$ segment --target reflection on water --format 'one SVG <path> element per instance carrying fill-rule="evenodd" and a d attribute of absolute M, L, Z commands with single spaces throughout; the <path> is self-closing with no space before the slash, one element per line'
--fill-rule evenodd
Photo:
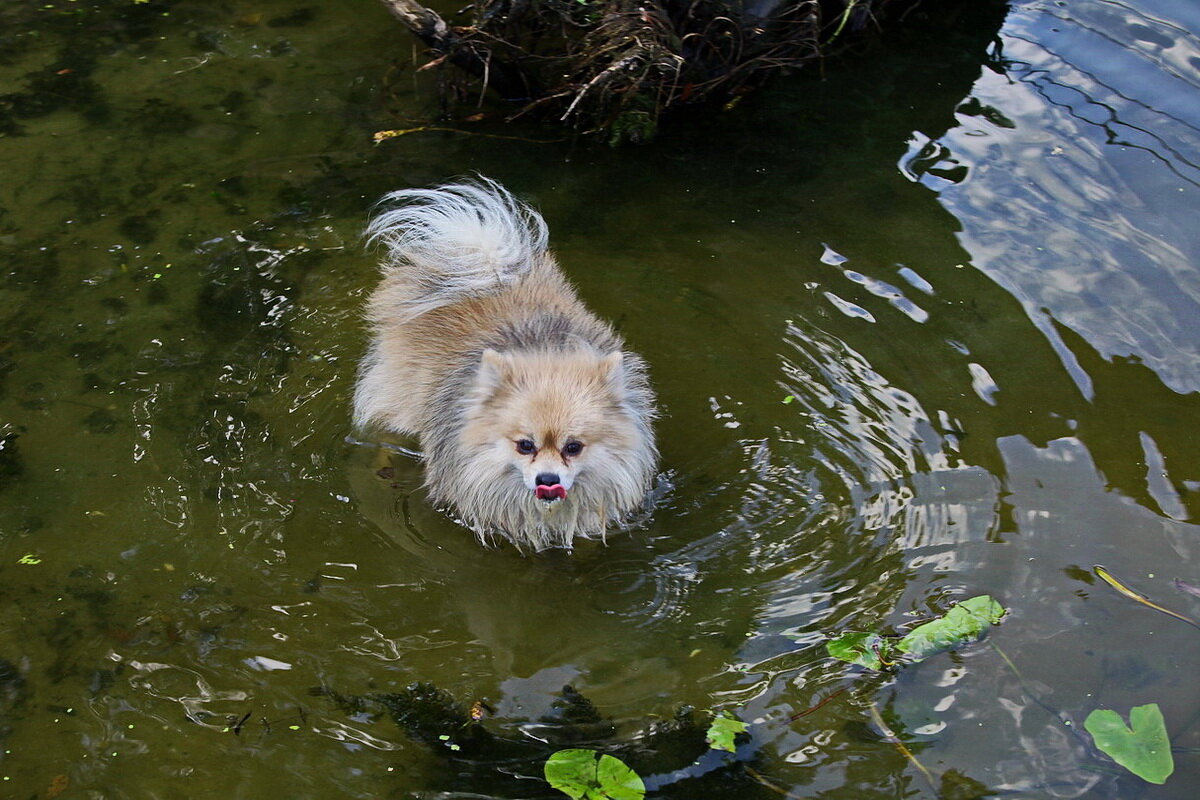
<path fill-rule="evenodd" d="M 940 189 L 940 199 L 964 223 L 963 241 L 977 265 L 1023 302 L 1032 320 L 1057 344 L 1066 366 L 1089 401 L 1096 396 L 1089 376 L 1053 331 L 1052 318 L 1080 333 L 1105 357 L 1133 357 L 1150 367 L 1173 391 L 1197 392 L 1195 319 L 1200 318 L 1200 287 L 1194 266 L 1200 258 L 1200 240 L 1191 221 L 1200 179 L 1200 114 L 1193 100 L 1200 86 L 1195 65 L 1200 56 L 1190 4 L 1083 3 L 1064 20 L 1062 7 L 1044 3 L 1018 8 L 1005 24 L 1004 75 L 985 73 L 971 94 L 982 107 L 1004 109 L 1004 123 L 960 112 L 962 124 L 941 140 L 956 159 L 972 164 L 970 180 Z M 1022 234 L 1031 229 L 1044 232 L 1035 239 Z M 1065 37 L 1057 25 L 1067 25 L 1071 35 Z M 1111 47 L 1114 36 L 1124 44 Z"/>
<path fill-rule="evenodd" d="M 177 794 L 180 782 L 243 797 L 546 797 L 536 777 L 547 750 L 571 741 L 638 749 L 661 797 L 1104 797 L 1189 798 L 1199 777 L 1194 630 L 1127 599 L 1093 577 L 1096 563 L 1158 603 L 1195 617 L 1193 552 L 1200 506 L 1197 238 L 1196 9 L 1187 1 L 1014 3 L 994 43 L 1005 4 L 980 2 L 892 37 L 877 53 L 787 81 L 730 114 L 698 115 L 640 151 L 426 133 L 370 145 L 373 131 L 407 126 L 435 105 L 420 83 L 383 78 L 403 36 L 378 6 L 93 1 L 0 8 L 0 155 L 7 167 L 0 206 L 0 704 L 0 795 L 142 797 Z M 364 339 L 358 310 L 376 272 L 358 237 L 369 204 L 385 191 L 475 171 L 497 177 L 542 208 L 580 293 L 648 359 L 667 414 L 658 428 L 666 467 L 651 514 L 632 532 L 567 554 L 488 550 L 424 499 L 419 462 L 350 431 L 346 404 Z M 826 657 L 823 642 L 837 629 L 898 630 L 985 591 L 1012 609 L 987 642 L 876 677 Z M 1079 730 L 1090 709 L 1161 703 L 1177 752 L 1177 773 L 1163 788 L 1140 785 L 1098 754 Z M 458 754 L 385 709 L 419 682 L 465 705 L 486 701 L 492 749 Z M 729 708 L 754 725 L 734 767 L 701 761 L 684 708 Z M 874 712 L 902 739 L 937 785 L 885 738 Z"/>

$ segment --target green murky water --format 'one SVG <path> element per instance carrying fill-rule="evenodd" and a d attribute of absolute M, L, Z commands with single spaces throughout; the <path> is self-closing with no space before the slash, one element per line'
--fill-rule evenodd
<path fill-rule="evenodd" d="M 427 131 L 371 145 L 373 131 L 418 126 L 437 106 L 430 88 L 402 67 L 412 45 L 377 3 L 51 1 L 0 7 L 0 796 L 15 797 L 550 798 L 539 764 L 557 746 L 645 744 L 634 759 L 662 798 L 1016 797 L 1191 798 L 1200 782 L 1198 631 L 1120 595 L 1091 574 L 1097 563 L 1159 604 L 1198 618 L 1196 547 L 1200 509 L 1200 38 L 1200 15 L 1189 0 L 1025 2 L 941 20 L 861 59 L 795 78 L 725 114 L 684 119 L 652 146 L 628 151 Z M 479 171 L 542 207 L 562 261 L 584 297 L 648 358 L 663 405 L 664 496 L 638 531 L 570 554 L 487 550 L 423 501 L 417 464 L 349 439 L 348 396 L 365 337 L 356 315 L 375 273 L 358 237 L 370 204 L 385 191 Z M 1012 610 L 987 641 L 884 676 L 868 675 L 824 655 L 830 631 L 901 628 L 985 592 Z M 1176 774 L 1161 788 L 1142 783 L 1093 750 L 1079 728 L 1090 709 L 1160 703 L 1176 748 Z M 485 698 L 492 743 L 454 751 L 370 702 L 430 682 L 465 706 Z M 730 709 L 753 726 L 732 767 L 674 775 L 700 754 L 690 731 L 642 734 L 683 707 Z M 565 684 L 582 694 L 609 723 L 574 724 Z M 480 132 L 549 140 L 546 127 L 483 127 Z M 873 705 L 933 781 L 881 733 Z"/>

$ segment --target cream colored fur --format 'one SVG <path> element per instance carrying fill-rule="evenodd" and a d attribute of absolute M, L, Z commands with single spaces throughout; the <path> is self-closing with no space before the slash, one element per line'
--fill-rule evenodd
<path fill-rule="evenodd" d="M 653 399 L 641 358 L 624 350 L 621 339 L 581 304 L 547 249 L 546 227 L 540 216 L 490 180 L 396 192 L 383 199 L 388 208 L 373 219 L 366 234 L 386 247 L 382 281 L 369 300 L 367 314 L 374 336 L 360 370 L 354 403 L 355 423 L 419 437 L 426 460 L 426 482 L 432 501 L 449 505 L 481 538 L 502 535 L 523 548 L 569 547 L 574 538 L 599 536 L 643 504 L 658 460 L 652 431 Z M 534 498 L 536 475 L 548 472 L 558 475 L 567 498 L 549 501 Z M 537 452 L 522 455 L 516 445 L 522 439 L 533 441 Z M 563 451 L 570 441 L 584 445 L 578 455 Z"/>

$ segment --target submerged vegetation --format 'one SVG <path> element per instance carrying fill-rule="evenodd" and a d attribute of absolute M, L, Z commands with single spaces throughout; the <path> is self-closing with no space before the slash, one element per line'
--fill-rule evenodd
<path fill-rule="evenodd" d="M 648 795 L 659 797 L 725 796 L 734 790 L 747 799 L 759 791 L 792 796 L 759 772 L 759 743 L 751 724 L 738 718 L 736 706 L 701 712 L 682 706 L 671 720 L 651 719 L 631 727 L 606 717 L 574 687 L 564 685 L 551 713 L 535 722 L 536 737 L 484 725 L 490 705 L 479 699 L 468 708 L 442 689 L 420 682 L 396 693 L 348 697 L 323 686 L 313 692 L 330 698 L 347 713 L 388 716 L 413 740 L 425 744 L 445 760 L 455 778 L 444 788 L 455 791 L 486 787 L 493 797 L 507 796 L 506 789 L 517 791 L 539 777 L 572 800 L 640 800 Z M 938 775 L 923 764 L 891 702 L 881 707 L 876 697 L 881 684 L 895 669 L 974 644 L 1008 616 L 1009 610 L 986 594 L 952 604 L 943 614 L 914 626 L 904 636 L 848 630 L 829 638 L 824 648 L 827 655 L 869 671 L 846 674 L 844 685 L 786 721 L 791 726 L 840 697 L 851 717 L 869 712 L 871 740 L 892 745 L 922 777 L 935 798 L 980 798 L 992 795 L 985 786 L 952 768 Z M 1084 721 L 1087 739 L 1070 723 L 1070 715 L 1052 708 L 1038 696 L 1010 658 L 991 644 L 1032 701 L 1065 723 L 1065 728 L 1085 746 L 1091 745 L 1146 782 L 1163 784 L 1174 770 L 1170 736 L 1157 703 L 1132 708 L 1128 725 L 1116 711 L 1093 708 Z M 1106 582 L 1134 594 L 1110 575 Z"/>
<path fill-rule="evenodd" d="M 638 722 L 614 720 L 602 714 L 589 700 L 569 685 L 563 687 L 550 712 L 520 727 L 488 723 L 488 703 L 478 699 L 469 706 L 431 683 L 416 683 L 394 693 L 345 696 L 325 686 L 312 692 L 330 699 L 345 712 L 357 716 L 390 718 L 412 741 L 423 744 L 442 764 L 436 789 L 449 792 L 478 791 L 493 797 L 527 797 L 530 782 L 541 780 L 576 800 L 636 800 L 650 791 L 660 797 L 725 796 L 724 792 L 737 790 L 747 800 L 772 796 L 750 764 L 758 755 L 752 747 L 743 754 L 731 753 L 734 737 L 744 737 L 745 726 L 726 712 L 710 713 L 683 706 L 669 719 L 652 718 Z"/>
<path fill-rule="evenodd" d="M 719 697 L 710 711 L 681 706 L 667 717 L 652 714 L 612 716 L 571 685 L 563 685 L 546 708 L 526 718 L 514 717 L 478 695 L 466 700 L 430 682 L 415 682 L 397 690 L 344 694 L 325 684 L 309 691 L 359 726 L 389 723 L 414 747 L 387 745 L 388 774 L 418 762 L 428 768 L 428 791 L 448 795 L 517 798 L 564 796 L 582 800 L 691 800 L 698 797 L 737 797 L 741 800 L 774 800 L 789 793 L 777 780 L 769 746 L 774 728 L 787 727 L 800 736 L 838 728 L 864 747 L 894 751 L 926 785 L 924 796 L 950 800 L 974 800 L 995 795 L 959 767 L 940 765 L 922 752 L 929 739 L 913 729 L 912 719 L 927 718 L 919 698 L 920 686 L 938 678 L 941 667 L 922 673 L 917 664 L 933 659 L 954 660 L 970 681 L 978 661 L 946 652 L 974 648 L 1012 613 L 1026 618 L 1037 610 L 1019 606 L 1011 611 L 989 596 L 983 595 L 948 604 L 933 619 L 898 626 L 907 633 L 870 633 L 882 670 L 866 662 L 860 652 L 840 649 L 850 636 L 833 632 L 823 647 L 799 641 L 790 659 L 777 661 L 781 679 L 800 673 L 815 660 L 829 664 L 831 681 L 810 695 L 801 685 L 791 697 L 793 714 L 761 713 L 743 698 Z M 1043 696 L 1046 687 L 1023 677 L 1020 666 L 989 642 L 1030 703 L 1049 713 L 1063 732 L 1089 753 L 1093 770 L 1122 768 L 1141 780 L 1159 785 L 1171 779 L 1175 767 L 1171 743 L 1182 731 L 1169 729 L 1157 702 L 1135 706 L 1128 712 L 1083 707 L 1055 708 Z M 191 587 L 188 597 L 206 594 L 217 603 L 197 606 L 190 619 L 156 613 L 140 616 L 133 627 L 124 627 L 104 575 L 80 568 L 49 590 L 73 604 L 51 633 L 57 643 L 83 637 L 88 622 L 100 625 L 114 641 L 140 641 L 154 650 L 236 637 L 237 621 L 248 612 L 211 586 Z M 199 708 L 187 718 L 199 727 L 251 744 L 320 728 L 322 714 L 298 705 L 283 717 L 261 713 L 249 699 L 225 704 L 223 715 Z M 28 664 L 0 656 L 0 741 L 34 697 Z M 109 686 L 131 668 L 121 663 L 91 676 L 98 686 Z M 48 563 L 33 555 L 16 560 L 20 569 L 45 570 Z M 76 670 L 71 648 L 62 648 L 62 663 L 53 665 L 52 672 Z M 1106 571 L 1122 595 L 1129 598 L 1135 592 Z M 910 680 L 898 685 L 893 679 L 899 669 L 912 669 Z M 285 669 L 278 660 L 256 658 L 270 669 Z"/>
<path fill-rule="evenodd" d="M 605 133 L 613 144 L 644 141 L 653 137 L 663 112 L 700 102 L 733 103 L 775 74 L 813 62 L 834 51 L 856 34 L 876 29 L 886 20 L 903 17 L 919 0 L 476 0 L 456 15 L 452 24 L 415 0 L 382 0 L 395 16 L 432 50 L 432 58 L 418 69 L 452 66 L 458 69 L 447 85 L 465 97 L 479 98 L 488 88 L 516 107 L 507 118 L 536 114 L 590 132 Z"/>

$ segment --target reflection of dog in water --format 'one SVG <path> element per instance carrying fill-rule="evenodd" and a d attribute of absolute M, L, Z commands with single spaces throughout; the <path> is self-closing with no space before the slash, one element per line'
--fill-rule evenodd
<path fill-rule="evenodd" d="M 547 249 L 547 229 L 540 215 L 493 182 L 485 179 L 431 190 L 402 190 L 384 197 L 388 207 L 372 220 L 366 234 L 386 247 L 382 281 L 367 305 L 374 336 L 362 365 L 355 395 L 355 420 L 358 425 L 376 424 L 395 432 L 419 436 L 426 461 L 426 484 L 434 502 L 447 503 L 482 537 L 499 534 L 524 547 L 570 546 L 574 538 L 600 535 L 643 503 L 658 459 L 652 429 L 653 399 L 641 357 L 623 350 L 623 340 L 581 304 Z"/>

